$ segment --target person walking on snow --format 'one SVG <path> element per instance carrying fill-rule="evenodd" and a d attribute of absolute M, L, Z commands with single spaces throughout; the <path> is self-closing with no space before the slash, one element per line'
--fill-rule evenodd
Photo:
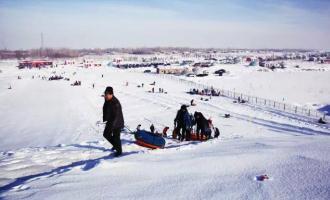
<path fill-rule="evenodd" d="M 103 107 L 103 121 L 107 123 L 106 124 L 103 135 L 113 146 L 113 147 L 116 151 L 115 157 L 122 155 L 122 147 L 120 138 L 120 134 L 121 130 L 124 126 L 124 121 L 121 104 L 120 103 L 118 99 L 114 96 L 113 89 L 112 87 L 107 87 L 104 93 L 104 97 L 105 101 Z"/>

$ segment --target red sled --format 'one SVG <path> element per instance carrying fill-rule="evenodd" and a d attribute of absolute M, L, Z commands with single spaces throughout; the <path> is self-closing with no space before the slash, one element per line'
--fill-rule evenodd
<path fill-rule="evenodd" d="M 199 136 L 198 138 L 196 133 L 191 133 L 190 136 L 190 140 L 193 141 L 204 141 L 208 140 L 206 136 L 205 135 L 199 134 Z M 172 138 L 174 139 L 178 139 L 178 135 L 176 131 L 176 129 L 174 129 L 172 134 Z"/>
<path fill-rule="evenodd" d="M 190 136 L 190 140 L 195 141 L 205 141 L 209 139 L 204 135 L 199 134 L 198 136 L 199 136 L 198 138 L 196 133 L 191 133 Z"/>

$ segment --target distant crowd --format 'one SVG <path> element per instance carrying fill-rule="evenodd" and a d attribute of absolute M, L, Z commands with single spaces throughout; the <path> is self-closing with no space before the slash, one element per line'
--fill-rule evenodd
<path fill-rule="evenodd" d="M 221 95 L 220 91 L 216 90 L 212 88 L 211 89 L 205 88 L 207 89 L 201 89 L 203 90 L 197 89 L 190 89 L 190 91 L 188 93 L 192 95 L 198 95 L 213 96 L 219 96 Z"/>

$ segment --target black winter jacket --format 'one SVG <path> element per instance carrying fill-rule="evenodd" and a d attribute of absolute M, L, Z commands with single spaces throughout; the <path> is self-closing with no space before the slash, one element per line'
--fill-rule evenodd
<path fill-rule="evenodd" d="M 174 120 L 175 123 L 177 123 L 177 126 L 184 126 L 184 115 L 186 111 L 187 113 L 187 111 L 183 109 L 179 109 L 181 110 L 178 110 L 177 114 Z"/>
<path fill-rule="evenodd" d="M 103 107 L 103 120 L 104 122 L 107 121 L 107 125 L 111 125 L 109 126 L 113 129 L 122 129 L 124 126 L 124 120 L 121 105 L 118 99 L 114 96 L 113 97 L 110 101 L 105 101 Z"/>

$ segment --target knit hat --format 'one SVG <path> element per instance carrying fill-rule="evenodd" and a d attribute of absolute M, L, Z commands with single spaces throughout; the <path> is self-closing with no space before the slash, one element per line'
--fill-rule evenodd
<path fill-rule="evenodd" d="M 182 111 L 183 110 L 187 110 L 187 108 L 188 106 L 184 104 L 181 106 Z"/>
<path fill-rule="evenodd" d="M 105 94 L 113 94 L 113 88 L 109 86 L 107 87 L 106 88 L 106 89 L 104 93 Z"/>

